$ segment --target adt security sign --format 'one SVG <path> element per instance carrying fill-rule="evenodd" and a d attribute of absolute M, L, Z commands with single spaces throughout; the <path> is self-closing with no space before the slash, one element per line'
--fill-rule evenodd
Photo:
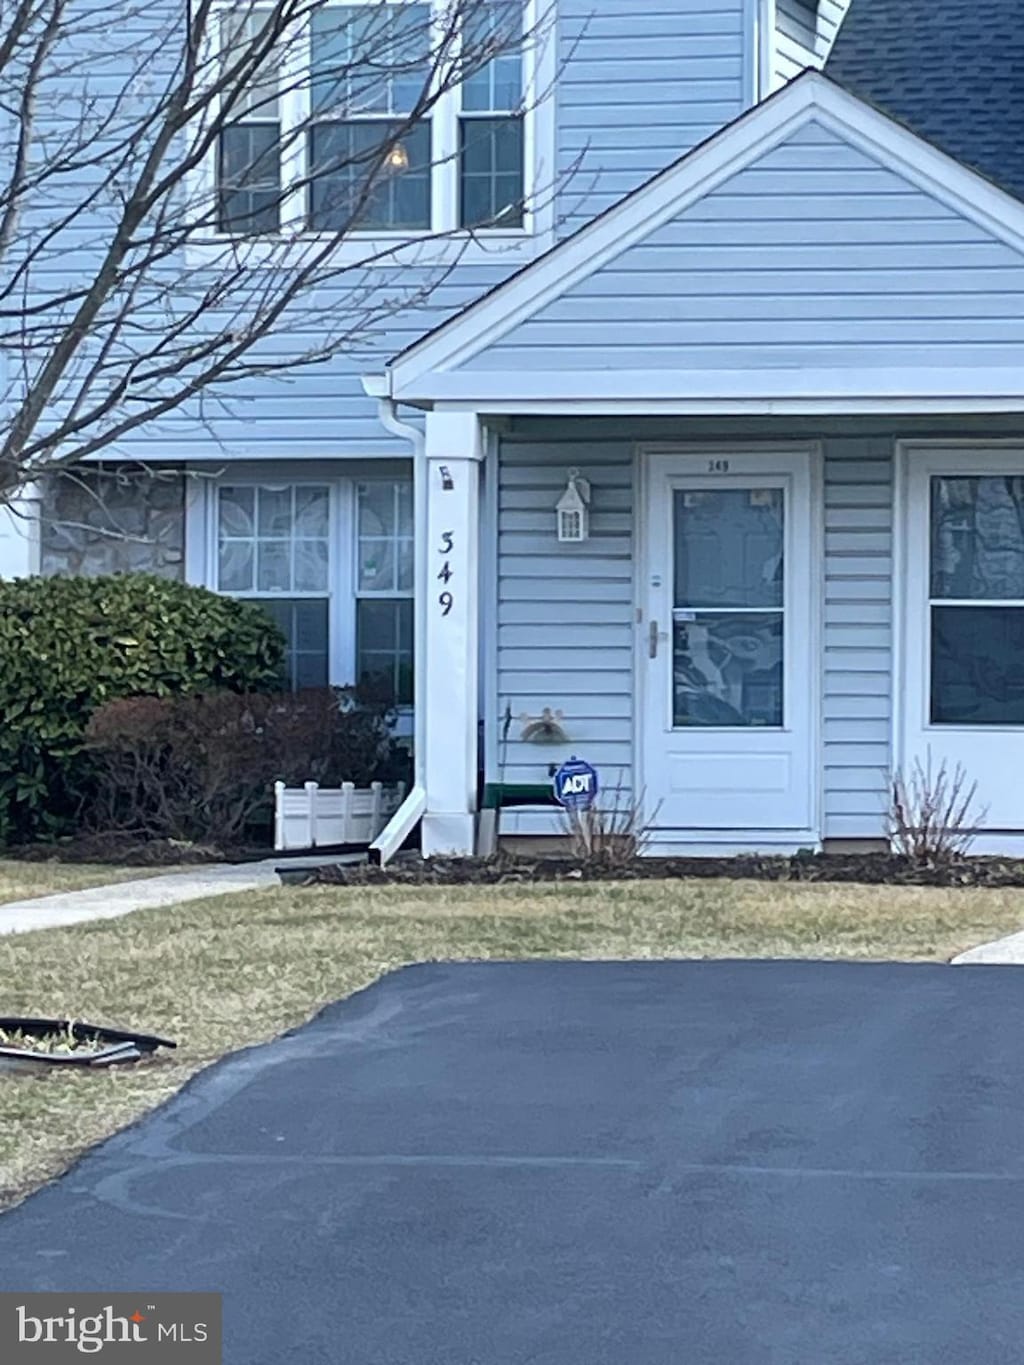
<path fill-rule="evenodd" d="M 573 811 L 589 809 L 595 801 L 599 787 L 597 770 L 588 763 L 574 756 L 557 771 L 554 780 L 554 793 L 557 800 L 564 808 Z"/>

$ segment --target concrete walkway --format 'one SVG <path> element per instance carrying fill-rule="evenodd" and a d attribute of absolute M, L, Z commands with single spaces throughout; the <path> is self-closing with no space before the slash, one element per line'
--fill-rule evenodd
<path fill-rule="evenodd" d="M 137 910 L 163 907 L 208 897 L 281 885 L 277 869 L 282 866 L 297 870 L 319 866 L 332 859 L 314 855 L 307 858 L 274 858 L 243 864 L 215 864 L 157 876 L 36 897 L 0 904 L 0 935 L 74 924 L 122 916 Z"/>
<path fill-rule="evenodd" d="M 1019 932 L 1012 935 L 977 946 L 952 959 L 952 965 L 988 964 L 993 965 L 1024 965 L 1024 932 Z"/>

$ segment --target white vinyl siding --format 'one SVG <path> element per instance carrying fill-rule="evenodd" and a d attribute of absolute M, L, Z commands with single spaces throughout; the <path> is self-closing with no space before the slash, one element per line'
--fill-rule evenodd
<path fill-rule="evenodd" d="M 825 597 L 823 739 L 825 838 L 880 837 L 884 834 L 890 760 L 892 696 L 893 532 L 893 440 L 889 437 L 833 438 L 825 442 Z"/>
<path fill-rule="evenodd" d="M 506 712 L 511 718 L 506 742 L 497 741 L 501 780 L 516 785 L 548 782 L 548 765 L 577 752 L 600 768 L 605 785 L 630 784 L 633 760 L 632 742 L 633 640 L 632 447 L 628 441 L 557 440 L 543 443 L 513 434 L 501 440 L 498 488 L 499 543 L 497 637 L 498 670 L 494 711 L 499 737 Z M 576 466 L 591 485 L 590 539 L 581 545 L 557 543 L 555 505 L 564 490 L 568 468 Z M 562 726 L 570 741 L 566 746 L 522 742 L 523 716 L 538 717 L 546 707 L 563 713 Z"/>
<path fill-rule="evenodd" d="M 562 50 L 572 54 L 558 75 L 558 168 L 561 236 L 567 235 L 740 115 L 752 101 L 752 10 L 746 0 L 629 0 L 595 4 L 593 0 L 557 0 Z"/>

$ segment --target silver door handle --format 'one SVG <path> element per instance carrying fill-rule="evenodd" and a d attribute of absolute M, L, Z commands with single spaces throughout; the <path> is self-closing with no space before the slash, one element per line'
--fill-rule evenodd
<path fill-rule="evenodd" d="M 649 626 L 649 642 L 648 649 L 650 658 L 653 659 L 657 658 L 659 637 L 658 624 L 656 620 L 652 619 Z"/>

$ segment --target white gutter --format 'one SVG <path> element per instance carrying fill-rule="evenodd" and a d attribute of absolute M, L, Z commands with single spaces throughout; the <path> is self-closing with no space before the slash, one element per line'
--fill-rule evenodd
<path fill-rule="evenodd" d="M 376 840 L 369 846 L 370 863 L 384 867 L 397 852 L 423 816 L 426 808 L 425 764 L 425 704 L 426 592 L 426 508 L 427 496 L 424 436 L 422 430 L 398 418 L 396 402 L 388 396 L 388 380 L 383 376 L 368 376 L 363 379 L 364 391 L 377 401 L 378 417 L 385 430 L 412 445 L 414 484 L 414 779 L 410 792 Z"/>

